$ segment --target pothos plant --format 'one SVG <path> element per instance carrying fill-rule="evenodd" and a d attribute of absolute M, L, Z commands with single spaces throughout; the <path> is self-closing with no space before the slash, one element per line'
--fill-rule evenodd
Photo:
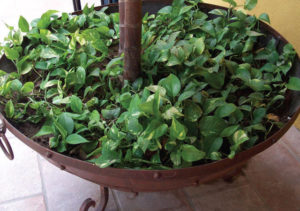
<path fill-rule="evenodd" d="M 284 100 L 284 95 L 287 89 L 300 90 L 300 79 L 295 77 L 287 77 L 296 53 L 290 44 L 285 45 L 281 51 L 277 50 L 276 41 L 273 37 L 265 44 L 260 41 L 267 37 L 260 31 L 259 20 L 270 22 L 268 15 L 264 13 L 258 17 L 246 15 L 233 0 L 223 0 L 230 4 L 229 10 L 215 9 L 206 14 L 198 8 L 199 1 L 174 0 L 172 4 L 159 10 L 156 15 L 145 15 L 142 21 L 142 75 L 133 82 L 122 80 L 123 64 L 123 55 L 118 55 L 119 31 L 119 13 L 106 14 L 106 6 L 98 11 L 86 6 L 81 15 L 72 15 L 51 10 L 29 24 L 22 15 L 19 20 L 19 29 L 8 26 L 10 31 L 0 49 L 16 66 L 16 71 L 11 73 L 0 71 L 0 83 L 1 105 L 4 114 L 26 134 L 26 126 L 40 128 L 36 134 L 31 134 L 33 139 L 41 138 L 48 141 L 50 148 L 62 153 L 89 161 L 101 167 L 164 169 L 188 167 L 226 158 L 232 158 L 240 151 L 247 149 L 264 140 L 270 133 L 283 125 L 277 113 Z M 251 10 L 256 6 L 257 0 L 246 0 L 244 9 Z"/>

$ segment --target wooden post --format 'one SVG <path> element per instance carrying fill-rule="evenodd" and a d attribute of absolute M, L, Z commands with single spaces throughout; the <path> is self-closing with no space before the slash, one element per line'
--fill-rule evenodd
<path fill-rule="evenodd" d="M 120 15 L 120 20 L 120 24 L 124 24 L 124 27 L 120 25 L 121 27 L 120 42 L 121 50 L 123 46 L 124 56 L 124 73 L 123 75 L 125 80 L 133 81 L 137 78 L 140 73 L 141 63 L 140 65 L 141 59 L 141 36 L 142 14 L 142 0 L 121 0 L 119 5 L 120 7 L 119 11 L 125 13 Z M 122 11 L 124 8 L 125 7 L 125 11 Z M 124 18 L 124 21 L 121 19 Z M 124 45 L 121 44 L 124 43 Z"/>
<path fill-rule="evenodd" d="M 121 55 L 123 53 L 124 49 L 124 30 L 125 24 L 124 26 L 125 16 L 125 0 L 119 0 L 119 34 L 120 38 L 119 45 L 119 54 Z"/>

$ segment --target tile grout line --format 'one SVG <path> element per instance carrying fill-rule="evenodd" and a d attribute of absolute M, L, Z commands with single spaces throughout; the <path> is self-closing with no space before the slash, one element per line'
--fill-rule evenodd
<path fill-rule="evenodd" d="M 120 211 L 121 210 L 121 206 L 118 200 L 117 199 L 116 195 L 113 189 L 110 189 L 111 194 L 114 200 L 117 207 L 117 210 Z"/>
<path fill-rule="evenodd" d="M 16 198 L 4 201 L 0 203 L 0 205 L 4 205 L 10 203 L 19 201 L 31 198 L 38 196 L 43 195 L 42 191 L 41 193 L 38 193 L 26 196 Z"/>
<path fill-rule="evenodd" d="M 250 182 L 247 176 L 247 173 L 245 173 L 245 178 L 247 182 L 247 183 L 249 186 L 249 188 L 255 192 L 260 200 L 261 200 L 264 206 L 267 210 L 272 211 L 272 210 L 269 206 L 268 204 L 257 190 Z"/>
<path fill-rule="evenodd" d="M 49 211 L 48 204 L 47 192 L 45 186 L 44 177 L 42 172 L 42 168 L 40 156 L 41 155 L 37 154 L 37 158 L 38 166 L 40 174 L 41 183 L 42 187 L 42 193 L 44 197 L 44 201 L 45 205 L 47 211 Z"/>
<path fill-rule="evenodd" d="M 187 194 L 185 189 L 184 188 L 182 189 L 183 195 L 184 195 L 186 199 L 189 204 L 190 208 L 194 211 L 196 210 L 196 208 L 193 202 L 192 201 L 191 197 L 187 196 L 189 195 Z"/>
<path fill-rule="evenodd" d="M 300 157 L 296 154 L 295 153 L 290 147 L 291 147 L 289 144 L 284 142 L 286 139 L 283 139 L 283 142 L 280 142 L 280 143 L 284 148 L 288 150 L 289 154 L 296 160 L 300 163 Z"/>

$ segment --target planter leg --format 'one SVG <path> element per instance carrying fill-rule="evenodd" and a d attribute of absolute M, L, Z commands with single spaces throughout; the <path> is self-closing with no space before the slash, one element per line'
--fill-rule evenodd
<path fill-rule="evenodd" d="M 107 205 L 109 197 L 109 189 L 106 187 L 104 187 L 100 186 L 101 195 L 100 198 L 100 203 L 98 207 L 95 209 L 98 211 L 104 211 Z M 90 198 L 87 198 L 82 204 L 79 211 L 88 211 L 90 207 L 94 207 L 96 206 L 96 202 Z"/>
<path fill-rule="evenodd" d="M 230 183 L 234 182 L 237 177 L 241 175 L 244 175 L 244 172 L 243 171 L 246 166 L 247 163 L 245 163 L 236 168 L 232 170 L 226 175 L 223 178 L 224 181 L 228 183 Z"/>

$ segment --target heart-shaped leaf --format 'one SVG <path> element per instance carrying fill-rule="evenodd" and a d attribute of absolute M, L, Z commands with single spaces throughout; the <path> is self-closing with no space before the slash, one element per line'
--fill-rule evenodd
<path fill-rule="evenodd" d="M 72 118 L 66 113 L 63 113 L 58 116 L 58 123 L 66 130 L 68 134 L 72 134 L 72 133 L 74 129 L 74 122 Z"/>
<path fill-rule="evenodd" d="M 178 121 L 173 117 L 172 122 L 170 129 L 170 136 L 175 139 L 182 140 L 184 140 L 186 136 L 186 128 Z"/>
<path fill-rule="evenodd" d="M 82 108 L 83 106 L 82 102 L 80 98 L 74 95 L 73 95 L 70 100 L 71 100 L 70 105 L 71 108 L 73 112 L 77 113 L 81 113 L 82 112 Z"/>
<path fill-rule="evenodd" d="M 205 156 L 205 152 L 198 150 L 195 146 L 186 144 L 185 144 L 181 146 L 181 155 L 184 161 L 191 162 L 198 161 L 204 158 Z"/>
<path fill-rule="evenodd" d="M 173 97 L 177 96 L 181 88 L 181 84 L 179 79 L 174 74 L 170 74 L 168 77 L 161 80 L 160 79 L 159 85 L 165 88 L 168 96 Z"/>
<path fill-rule="evenodd" d="M 286 85 L 288 89 L 298 91 L 300 91 L 300 78 L 294 77 L 290 77 L 288 84 Z"/>

